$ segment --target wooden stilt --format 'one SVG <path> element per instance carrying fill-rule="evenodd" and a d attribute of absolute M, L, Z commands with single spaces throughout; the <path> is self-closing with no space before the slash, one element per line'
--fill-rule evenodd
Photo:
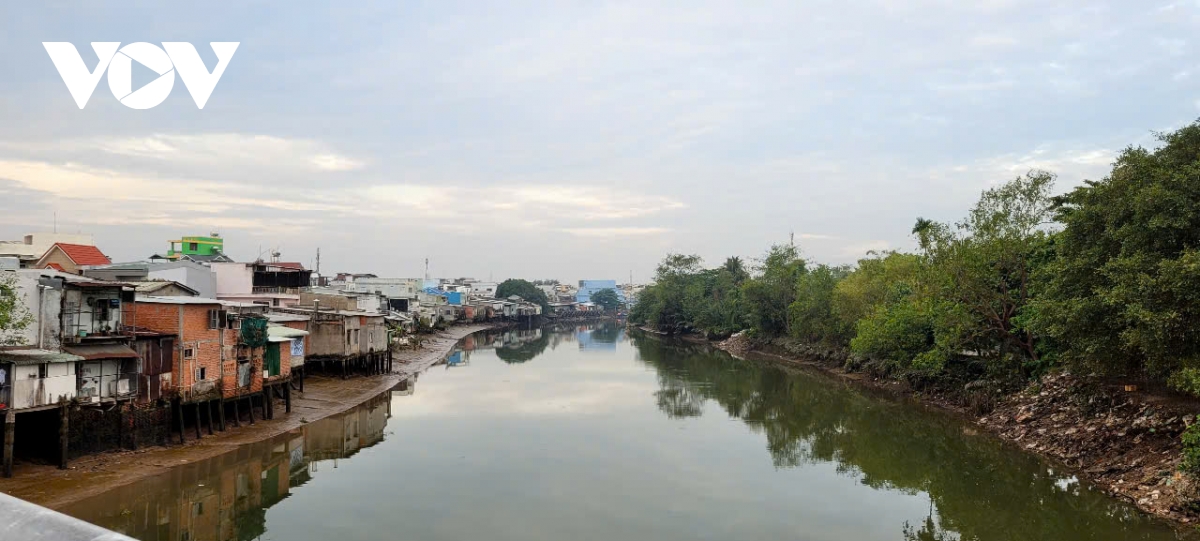
<path fill-rule="evenodd" d="M 287 385 L 284 389 L 285 413 L 291 413 L 292 408 L 291 403 L 291 386 Z"/>
<path fill-rule="evenodd" d="M 3 471 L 4 477 L 9 478 L 13 477 L 13 464 L 15 433 L 15 413 L 12 409 L 8 409 L 5 413 L 5 421 L 3 451 Z"/>
<path fill-rule="evenodd" d="M 248 407 L 250 422 L 251 426 L 255 424 L 254 412 L 253 397 L 252 395 L 245 397 L 248 401 Z"/>
<path fill-rule="evenodd" d="M 64 401 L 60 407 L 60 430 L 59 434 L 61 447 L 60 452 L 59 469 L 67 469 L 68 465 L 69 428 L 69 412 L 67 403 Z"/>
<path fill-rule="evenodd" d="M 235 398 L 232 402 L 233 406 L 234 416 L 234 422 L 235 426 L 240 428 L 241 424 L 240 421 L 239 400 Z"/>
<path fill-rule="evenodd" d="M 132 401 L 129 405 L 130 415 L 130 425 L 131 429 L 130 431 L 131 449 L 136 451 L 139 447 L 138 438 L 138 418 L 137 411 Z"/>
<path fill-rule="evenodd" d="M 185 442 L 184 431 L 185 429 L 183 407 L 181 400 L 176 400 L 174 403 L 174 408 L 176 411 L 175 417 L 177 418 L 179 433 L 179 443 L 182 444 Z"/>
<path fill-rule="evenodd" d="M 300 392 L 304 393 L 304 387 L 305 375 L 306 371 L 304 367 L 301 367 L 300 376 L 300 384 L 299 388 Z"/>
<path fill-rule="evenodd" d="M 206 419 L 206 427 L 209 436 L 214 435 L 213 422 L 212 402 L 213 401 L 209 400 L 205 402 L 203 407 Z"/>
<path fill-rule="evenodd" d="M 118 419 L 117 442 L 117 448 L 124 448 L 125 417 L 124 412 L 124 404 L 118 402 L 116 408 Z"/>
<path fill-rule="evenodd" d="M 223 433 L 226 429 L 225 406 L 225 400 L 223 398 L 218 401 L 219 425 L 219 430 Z"/>
<path fill-rule="evenodd" d="M 196 439 L 198 440 L 202 438 L 201 427 L 201 402 L 197 402 L 194 406 L 195 418 L 195 425 L 194 427 Z"/>

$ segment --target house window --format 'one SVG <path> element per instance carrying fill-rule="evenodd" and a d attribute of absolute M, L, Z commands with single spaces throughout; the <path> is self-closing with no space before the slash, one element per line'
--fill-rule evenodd
<path fill-rule="evenodd" d="M 48 364 L 44 363 L 39 365 L 38 372 L 38 378 L 43 379 L 48 378 Z"/>
<path fill-rule="evenodd" d="M 196 379 L 197 381 L 201 381 L 206 379 L 206 368 L 204 367 L 200 367 L 197 371 L 196 375 Z"/>
<path fill-rule="evenodd" d="M 355 328 L 354 333 L 354 343 L 356 346 L 359 342 L 359 330 Z"/>
<path fill-rule="evenodd" d="M 209 327 L 210 330 L 215 329 L 223 329 L 228 327 L 228 319 L 229 319 L 227 311 L 223 310 L 208 310 Z"/>
<path fill-rule="evenodd" d="M 193 242 L 188 244 L 188 249 L 193 252 L 198 251 L 198 243 Z"/>
<path fill-rule="evenodd" d="M 346 332 L 346 343 L 347 345 L 351 345 L 352 332 L 348 329 Z"/>
<path fill-rule="evenodd" d="M 183 351 L 183 357 L 186 359 L 191 359 L 195 358 L 195 352 L 194 348 L 185 348 Z"/>

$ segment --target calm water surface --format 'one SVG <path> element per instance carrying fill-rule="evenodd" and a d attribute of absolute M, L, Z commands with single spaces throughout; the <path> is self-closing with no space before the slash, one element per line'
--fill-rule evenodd
<path fill-rule="evenodd" d="M 450 358 L 410 383 L 342 416 L 325 419 L 270 441 L 121 488 L 63 510 L 67 513 L 146 541 L 243 540 L 691 540 L 695 539 L 780 540 L 1176 540 L 1176 531 L 1102 495 L 1040 461 L 1002 445 L 952 417 L 868 396 L 825 377 L 735 359 L 707 349 L 625 334 L 619 327 L 600 326 L 563 332 L 521 331 L 467 338 Z"/>

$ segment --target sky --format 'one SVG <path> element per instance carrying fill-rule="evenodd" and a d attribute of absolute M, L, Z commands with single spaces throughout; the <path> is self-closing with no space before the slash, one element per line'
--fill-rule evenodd
<path fill-rule="evenodd" d="M 1200 20 L 1197 1 L 901 0 L 543 2 L 438 0 L 370 2 L 85 2 L 10 2 L 0 11 L 0 240 L 36 231 L 87 232 L 114 261 L 138 260 L 167 249 L 167 240 L 219 231 L 231 257 L 248 262 L 273 250 L 311 267 L 319 247 L 323 273 L 366 272 L 399 278 L 430 273 L 441 277 L 647 280 L 666 252 L 696 253 L 713 267 L 732 254 L 751 260 L 792 235 L 807 259 L 850 264 L 871 250 L 912 249 L 910 230 L 917 216 L 951 222 L 962 217 L 983 190 L 1035 168 L 1058 174 L 1058 191 L 1104 176 L 1123 147 L 1154 145 L 1153 132 L 1177 128 L 1200 118 L 1200 64 L 1194 44 Z M 209 42 L 241 43 L 204 108 L 199 110 L 179 77 L 166 101 L 149 110 L 123 106 L 101 79 L 84 110 L 77 107 L 41 42 L 74 43 L 89 70 L 97 65 L 92 41 L 193 43 L 209 70 L 217 63 Z M 134 62 L 133 89 L 157 77 Z"/>

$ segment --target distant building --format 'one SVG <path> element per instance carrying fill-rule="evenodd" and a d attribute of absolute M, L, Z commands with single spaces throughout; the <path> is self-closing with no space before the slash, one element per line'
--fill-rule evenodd
<path fill-rule="evenodd" d="M 165 255 L 155 255 L 150 259 L 185 260 L 189 260 L 201 263 L 218 262 L 230 262 L 234 260 L 224 254 L 223 238 L 215 232 L 207 236 L 185 236 L 178 240 L 169 241 L 170 247 Z"/>
<path fill-rule="evenodd" d="M 626 298 L 622 290 L 618 288 L 615 280 L 580 280 L 575 300 L 579 303 L 590 303 L 593 294 L 604 289 L 612 289 L 616 294 L 620 302 L 624 303 Z"/>
<path fill-rule="evenodd" d="M 216 299 L 268 305 L 274 307 L 291 306 L 299 303 L 301 290 L 309 287 L 312 271 L 303 268 L 300 263 L 290 262 L 258 262 L 252 263 L 214 262 L 209 264 L 216 276 Z"/>
<path fill-rule="evenodd" d="M 479 281 L 469 283 L 470 290 L 470 294 L 481 297 L 493 298 L 495 297 L 498 284 L 494 282 L 477 282 Z"/>
<path fill-rule="evenodd" d="M 189 260 L 171 261 L 164 260 L 155 262 L 129 262 L 88 268 L 83 271 L 83 276 L 104 280 L 123 282 L 173 281 L 197 292 L 196 296 L 207 298 L 216 298 L 216 276 L 210 266 Z"/>
<path fill-rule="evenodd" d="M 20 266 L 24 268 L 33 267 L 36 262 L 52 246 L 57 243 L 61 243 L 88 246 L 95 246 L 92 235 L 39 232 L 25 235 L 22 240 L 14 241 L 0 241 L 0 257 L 16 257 L 20 262 Z"/>

